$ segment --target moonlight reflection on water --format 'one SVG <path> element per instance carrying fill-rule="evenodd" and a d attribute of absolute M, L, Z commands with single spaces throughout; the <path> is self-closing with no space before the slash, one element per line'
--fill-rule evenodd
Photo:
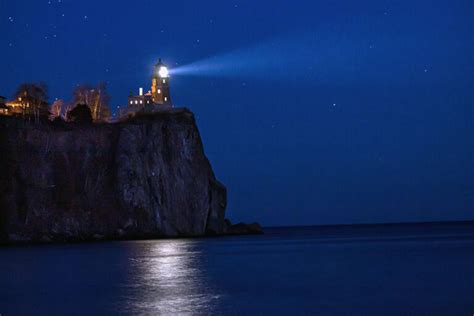
<path fill-rule="evenodd" d="M 201 262 L 204 258 L 201 251 L 197 251 L 195 246 L 200 243 L 199 241 L 183 240 L 165 240 L 156 242 L 147 242 L 140 245 L 140 253 L 131 259 L 131 270 L 135 272 L 130 281 L 131 294 L 125 302 L 124 310 L 133 314 L 144 314 L 149 313 L 166 314 L 173 313 L 193 315 L 211 312 L 213 304 L 220 296 L 216 293 L 212 293 L 206 283 L 205 274 L 202 269 Z"/>
<path fill-rule="evenodd" d="M 311 227 L 266 229 L 265 235 L 199 239 L 157 240 L 14 247 L 0 248 L 0 314 L 5 315 L 265 315 L 363 315 L 371 316 L 428 315 L 470 315 L 474 309 L 472 298 L 474 284 L 469 276 L 474 275 L 474 242 L 473 225 L 468 223 L 435 227 L 428 225 L 406 226 L 364 226 L 324 228 Z"/>

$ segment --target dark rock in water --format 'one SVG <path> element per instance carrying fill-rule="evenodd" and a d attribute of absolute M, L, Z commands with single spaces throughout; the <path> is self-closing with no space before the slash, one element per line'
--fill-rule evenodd
<path fill-rule="evenodd" d="M 233 225 L 226 218 L 225 223 L 226 225 L 225 230 L 225 234 L 230 235 L 236 235 L 257 234 L 263 234 L 263 231 L 261 226 L 257 223 L 246 224 L 244 223 L 240 223 Z"/>
<path fill-rule="evenodd" d="M 216 235 L 225 234 L 226 189 L 215 177 L 210 164 L 204 153 L 200 136 L 192 113 L 184 108 L 151 115 L 135 117 L 127 121 L 111 124 L 93 124 L 89 125 L 44 123 L 38 124 L 11 117 L 0 117 L 0 167 L 0 241 L 4 243 L 11 241 L 75 241 L 105 239 Z M 244 228 L 239 226 L 229 230 L 234 233 L 239 230 L 246 233 L 254 228 Z"/>

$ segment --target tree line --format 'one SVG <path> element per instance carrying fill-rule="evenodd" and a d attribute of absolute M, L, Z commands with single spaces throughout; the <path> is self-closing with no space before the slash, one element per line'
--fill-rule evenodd
<path fill-rule="evenodd" d="M 77 86 L 73 91 L 71 101 L 66 101 L 59 99 L 55 100 L 51 105 L 48 101 L 48 89 L 45 83 L 24 83 L 19 86 L 14 94 L 15 100 L 19 105 L 19 114 L 24 116 L 33 117 L 37 120 L 41 117 L 48 117 L 52 120 L 58 119 L 62 119 L 66 121 L 75 121 L 74 113 L 84 113 L 83 109 L 90 111 L 90 116 L 93 122 L 101 122 L 108 121 L 111 115 L 110 106 L 110 96 L 107 91 L 107 87 L 105 83 L 100 83 L 95 86 L 87 84 Z M 80 106 L 82 110 L 73 111 Z"/>

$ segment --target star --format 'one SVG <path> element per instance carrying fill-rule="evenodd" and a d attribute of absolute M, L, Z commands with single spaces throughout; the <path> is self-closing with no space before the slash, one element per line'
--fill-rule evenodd
<path fill-rule="evenodd" d="M 335 107 L 336 105 L 336 103 L 333 103 L 332 106 Z"/>
<path fill-rule="evenodd" d="M 85 14 L 84 19 L 88 19 L 88 16 L 86 15 Z"/>
<path fill-rule="evenodd" d="M 13 22 L 14 20 L 14 18 L 10 16 L 11 17 L 8 17 L 9 22 Z"/>
<path fill-rule="evenodd" d="M 427 73 L 428 71 L 428 69 L 424 69 L 424 72 Z"/>

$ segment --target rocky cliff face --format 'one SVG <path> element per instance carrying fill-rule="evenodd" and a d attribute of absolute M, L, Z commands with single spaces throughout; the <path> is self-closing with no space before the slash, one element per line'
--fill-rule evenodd
<path fill-rule="evenodd" d="M 169 112 L 133 118 L 129 121 L 111 124 L 77 125 L 45 122 L 41 124 L 29 123 L 16 118 L 0 117 L 0 241 L 4 242 L 21 240 L 36 241 L 84 240 L 108 238 L 133 238 L 167 236 L 198 236 L 208 234 L 221 234 L 225 229 L 224 215 L 226 204 L 226 188 L 216 180 L 208 160 L 204 155 L 202 142 L 192 113 L 187 110 L 175 110 Z"/>

